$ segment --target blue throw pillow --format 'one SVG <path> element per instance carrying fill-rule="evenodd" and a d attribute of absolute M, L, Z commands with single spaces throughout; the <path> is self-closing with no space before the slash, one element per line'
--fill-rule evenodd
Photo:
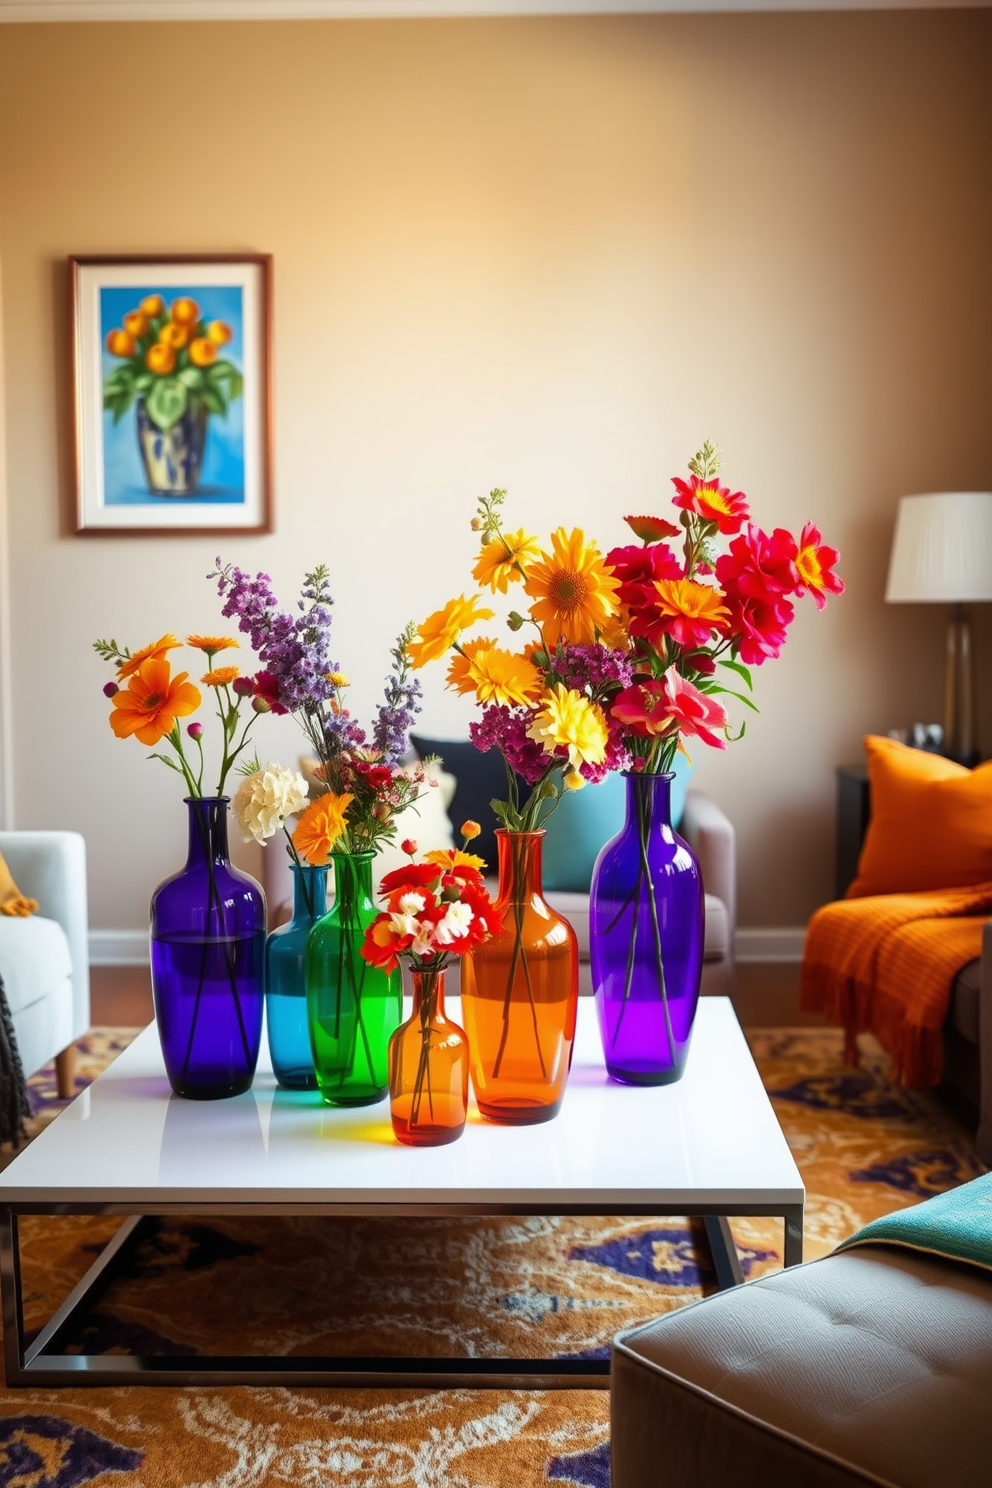
<path fill-rule="evenodd" d="M 457 846 L 462 847 L 460 829 L 465 820 L 476 820 L 481 828 L 481 835 L 470 844 L 470 850 L 485 859 L 488 873 L 497 873 L 497 854 L 495 832 L 498 823 L 490 804 L 492 799 L 507 799 L 506 767 L 502 756 L 496 748 L 481 753 L 469 740 L 459 741 L 434 739 L 411 732 L 410 741 L 420 759 L 433 755 L 440 756 L 443 768 L 455 777 L 456 789 L 448 808 Z"/>
<path fill-rule="evenodd" d="M 547 823 L 543 851 L 543 885 L 547 889 L 588 893 L 596 857 L 603 845 L 621 829 L 625 818 L 626 782 L 621 774 L 610 774 L 598 785 L 587 785 L 576 793 L 566 793 Z M 672 821 L 677 830 L 681 820 L 692 767 L 680 753 L 673 767 L 675 778 L 672 784 Z"/>

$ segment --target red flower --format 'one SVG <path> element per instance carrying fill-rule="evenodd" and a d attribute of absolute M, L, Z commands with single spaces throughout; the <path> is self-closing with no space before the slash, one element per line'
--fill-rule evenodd
<path fill-rule="evenodd" d="M 699 737 L 710 746 L 722 749 L 726 748 L 726 741 L 712 730 L 725 727 L 728 721 L 727 711 L 715 698 L 701 692 L 691 683 L 679 675 L 674 667 L 670 667 L 663 678 L 668 715 L 676 721 L 680 734 Z"/>
<path fill-rule="evenodd" d="M 279 714 L 285 714 L 289 711 L 280 702 L 279 684 L 277 678 L 268 671 L 260 671 L 255 676 L 253 680 L 255 698 L 261 698 L 263 702 L 267 703 L 272 712 Z"/>
<path fill-rule="evenodd" d="M 729 535 L 739 532 L 749 513 L 746 495 L 742 492 L 731 493 L 729 487 L 721 486 L 717 478 L 705 482 L 693 474 L 688 483 L 678 477 L 672 478 L 678 494 L 672 499 L 675 506 L 695 513 L 706 521 L 715 523 L 720 532 Z"/>
<path fill-rule="evenodd" d="M 614 701 L 611 712 L 613 717 L 619 720 L 628 731 L 638 735 L 652 737 L 668 730 L 670 719 L 663 683 L 658 680 L 630 687 L 621 692 Z"/>
<path fill-rule="evenodd" d="M 679 530 L 678 526 L 663 519 L 651 516 L 642 516 L 630 515 L 623 518 L 626 523 L 638 538 L 647 543 L 655 542 L 678 534 Z"/>
<path fill-rule="evenodd" d="M 654 581 L 664 579 L 676 579 L 682 576 L 682 567 L 670 548 L 661 542 L 648 546 L 630 545 L 613 549 L 607 554 L 605 562 L 613 569 L 614 577 L 621 582 L 616 596 L 620 603 L 634 610 L 652 606 L 656 597 Z"/>
<path fill-rule="evenodd" d="M 389 789 L 393 783 L 393 772 L 388 766 L 372 764 L 366 761 L 354 760 L 352 766 L 355 774 L 363 780 L 371 791 L 377 794 Z"/>
<path fill-rule="evenodd" d="M 808 522 L 802 530 L 795 559 L 795 564 L 802 589 L 811 593 L 819 610 L 825 609 L 827 592 L 838 594 L 844 593 L 845 584 L 832 570 L 840 556 L 838 550 L 821 544 L 821 533 L 813 523 Z"/>
<path fill-rule="evenodd" d="M 380 882 L 379 891 L 381 896 L 387 896 L 398 890 L 424 888 L 439 878 L 439 869 L 434 865 L 427 863 L 415 863 L 411 862 L 386 874 Z"/>

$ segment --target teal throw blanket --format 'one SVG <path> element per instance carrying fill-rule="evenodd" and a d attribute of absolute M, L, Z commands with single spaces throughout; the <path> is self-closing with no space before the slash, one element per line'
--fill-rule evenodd
<path fill-rule="evenodd" d="M 841 1250 L 865 1243 L 883 1243 L 900 1245 L 992 1270 L 992 1172 L 910 1208 L 877 1219 L 869 1223 L 837 1248 Z"/>

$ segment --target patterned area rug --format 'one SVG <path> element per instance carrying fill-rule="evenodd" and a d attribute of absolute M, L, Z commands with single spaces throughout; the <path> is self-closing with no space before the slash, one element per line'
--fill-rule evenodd
<path fill-rule="evenodd" d="M 546 1219 L 391 1222 L 304 1220 L 158 1222 L 68 1348 L 160 1354 L 253 1349 L 287 1353 L 360 1352 L 572 1357 L 605 1354 L 615 1331 L 685 1304 L 714 1286 L 702 1231 L 687 1221 Z M 316 1488 L 533 1488 L 551 1483 L 608 1488 L 608 1397 L 604 1391 L 369 1391 L 134 1388 L 0 1392 L 0 1488 L 129 1488 L 245 1488 L 287 1484 Z M 879 1047 L 865 1038 L 860 1070 L 844 1069 L 838 1032 L 775 1030 L 749 1033 L 752 1049 L 807 1186 L 806 1254 L 821 1255 L 863 1222 L 977 1175 L 968 1134 L 934 1098 L 892 1088 Z M 115 1230 L 118 1220 L 78 1218 L 22 1220 L 26 1325 L 39 1328 Z M 777 1220 L 732 1222 L 747 1277 L 781 1265 L 782 1233 Z M 95 1029 L 83 1043 L 78 1083 L 84 1086 L 127 1044 L 134 1030 Z M 34 1135 L 60 1110 L 51 1069 L 31 1080 Z"/>

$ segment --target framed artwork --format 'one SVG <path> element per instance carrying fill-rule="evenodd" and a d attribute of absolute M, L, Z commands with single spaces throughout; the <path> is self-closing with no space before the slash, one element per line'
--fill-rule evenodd
<path fill-rule="evenodd" d="M 271 531 L 271 259 L 269 255 L 70 258 L 77 533 L 179 534 Z"/>

